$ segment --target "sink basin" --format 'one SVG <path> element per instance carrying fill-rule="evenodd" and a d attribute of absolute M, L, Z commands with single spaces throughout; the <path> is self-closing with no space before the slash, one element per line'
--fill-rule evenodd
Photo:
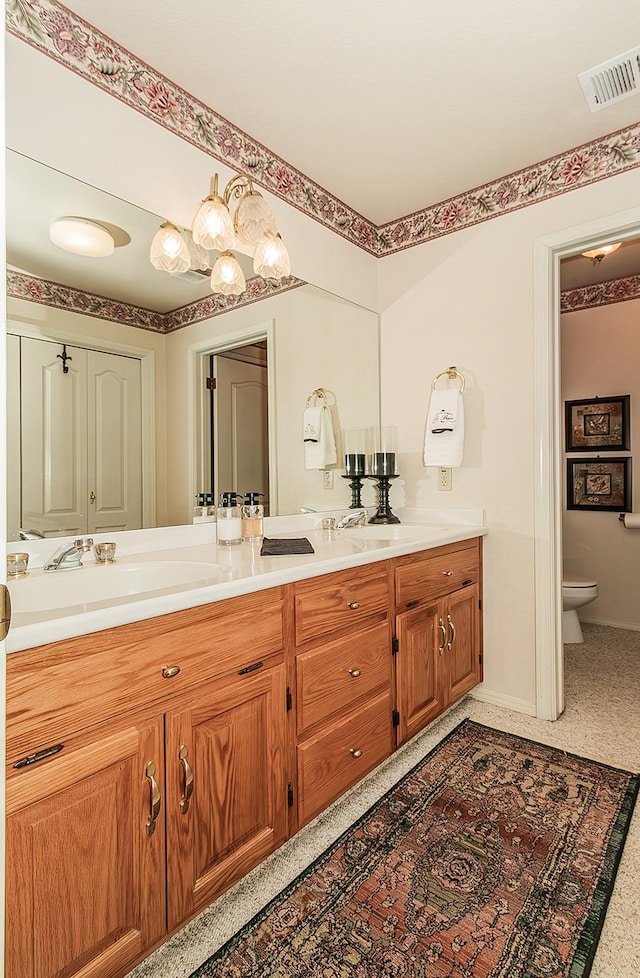
<path fill-rule="evenodd" d="M 214 563 L 169 560 L 132 563 L 117 563 L 102 565 L 87 565 L 73 570 L 31 573 L 28 577 L 10 583 L 12 607 L 14 613 L 42 612 L 142 596 L 147 597 L 165 591 L 169 592 L 189 588 L 202 587 L 229 579 L 230 566 Z"/>
<path fill-rule="evenodd" d="M 348 534 L 349 538 L 385 541 L 396 541 L 412 539 L 429 539 L 447 531 L 449 527 L 437 525 L 379 524 L 365 524 L 367 525 L 346 528 L 340 532 Z"/>

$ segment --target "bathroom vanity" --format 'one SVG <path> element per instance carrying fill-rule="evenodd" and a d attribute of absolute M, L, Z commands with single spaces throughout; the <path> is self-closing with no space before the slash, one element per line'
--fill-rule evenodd
<path fill-rule="evenodd" d="M 116 978 L 127 973 L 136 963 L 482 679 L 481 606 L 483 528 L 480 524 L 436 530 L 424 527 L 376 541 L 369 526 L 327 536 L 315 529 L 316 554 L 302 558 L 251 558 L 252 573 L 240 573 L 248 554 L 227 555 L 233 580 L 156 597 L 149 617 L 149 599 L 112 606 L 117 626 L 91 631 L 91 611 L 76 614 L 76 634 L 12 652 L 7 658 L 7 977 Z M 44 616 L 42 634 L 74 631 L 66 619 Z"/>

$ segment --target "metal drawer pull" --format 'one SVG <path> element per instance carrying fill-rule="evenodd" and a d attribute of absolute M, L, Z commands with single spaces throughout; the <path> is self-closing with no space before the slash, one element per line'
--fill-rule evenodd
<path fill-rule="evenodd" d="M 447 644 L 448 651 L 450 651 L 455 640 L 456 636 L 456 630 L 454 625 L 450 613 L 447 616 L 447 623 L 449 627 L 451 636 Z"/>
<path fill-rule="evenodd" d="M 162 670 L 162 676 L 165 678 L 172 678 L 180 673 L 180 666 L 165 666 Z"/>
<path fill-rule="evenodd" d="M 355 749 L 351 748 L 350 751 L 351 755 L 356 759 L 361 757 L 363 753 L 361 749 Z"/>
<path fill-rule="evenodd" d="M 13 769 L 20 769 L 55 755 L 64 749 L 64 745 L 60 743 L 48 748 L 41 749 L 16 761 L 13 765 Z"/>
<path fill-rule="evenodd" d="M 442 619 L 440 616 L 438 624 L 438 628 L 441 630 L 442 643 L 439 647 L 438 652 L 439 650 L 439 656 L 443 654 L 446 641 L 446 630 Z"/>
<path fill-rule="evenodd" d="M 184 791 L 183 796 L 180 802 L 180 811 L 183 815 L 187 813 L 189 809 L 190 799 L 193 793 L 194 785 L 194 780 L 193 771 L 187 759 L 188 748 L 184 744 L 180 746 L 179 755 L 180 760 L 183 766 L 184 780 Z"/>
<path fill-rule="evenodd" d="M 147 819 L 146 826 L 147 835 L 150 836 L 154 833 L 156 826 L 156 822 L 160 812 L 161 804 L 161 799 L 159 787 L 154 776 L 156 771 L 156 767 L 153 761 L 149 761 L 146 766 L 145 771 L 145 775 L 150 784 L 151 794 L 151 806 L 149 818 Z"/>
<path fill-rule="evenodd" d="M 448 570 L 448 571 L 443 572 L 443 576 L 452 577 L 454 572 L 452 570 Z"/>
<path fill-rule="evenodd" d="M 351 602 L 350 601 L 347 605 L 348 609 L 355 610 L 359 608 L 359 602 L 355 601 Z"/>
<path fill-rule="evenodd" d="M 348 671 L 350 676 L 354 678 L 358 678 L 361 674 L 361 670 L 359 669 L 349 669 Z"/>

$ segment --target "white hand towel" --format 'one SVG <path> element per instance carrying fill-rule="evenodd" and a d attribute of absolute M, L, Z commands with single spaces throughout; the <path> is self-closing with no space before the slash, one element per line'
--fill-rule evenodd
<path fill-rule="evenodd" d="M 463 458 L 464 436 L 464 409 L 462 393 L 458 388 L 432 391 L 428 412 L 424 450 L 424 466 L 451 467 L 461 467 Z"/>
<path fill-rule="evenodd" d="M 327 406 L 313 408 L 307 408 L 304 413 L 303 432 L 306 469 L 324 469 L 337 462 L 337 456 L 335 438 L 331 413 Z"/>

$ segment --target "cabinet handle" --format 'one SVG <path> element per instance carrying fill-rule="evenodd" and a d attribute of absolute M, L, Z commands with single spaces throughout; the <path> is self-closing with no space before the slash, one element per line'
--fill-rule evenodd
<path fill-rule="evenodd" d="M 180 811 L 183 815 L 187 813 L 189 808 L 190 799 L 193 793 L 194 785 L 194 780 L 193 771 L 187 759 L 188 748 L 184 744 L 180 746 L 179 755 L 180 761 L 183 767 L 184 779 L 184 791 L 183 796 L 180 802 Z"/>
<path fill-rule="evenodd" d="M 363 753 L 361 749 L 357 749 L 351 748 L 350 751 L 351 755 L 356 759 L 361 758 L 362 754 Z"/>
<path fill-rule="evenodd" d="M 89 500 L 92 505 L 96 500 L 96 495 L 95 493 L 92 489 L 89 495 Z"/>
<path fill-rule="evenodd" d="M 440 657 L 442 656 L 446 642 L 446 630 L 442 618 L 439 618 L 438 627 L 441 632 L 442 642 L 438 649 Z"/>
<path fill-rule="evenodd" d="M 454 572 L 452 570 L 448 570 L 448 571 L 443 572 L 443 576 L 452 577 Z"/>
<path fill-rule="evenodd" d="M 450 614 L 447 614 L 447 623 L 450 630 L 450 638 L 447 644 L 448 649 L 450 652 L 456 637 L 456 630 Z"/>
<path fill-rule="evenodd" d="M 151 836 L 154 832 L 156 827 L 156 822 L 160 812 L 161 804 L 161 799 L 159 787 L 154 776 L 156 771 L 156 767 L 153 761 L 149 761 L 146 766 L 145 771 L 145 776 L 148 780 L 150 785 L 150 814 L 147 820 L 146 825 L 147 836 Z"/>
<path fill-rule="evenodd" d="M 349 669 L 348 671 L 350 676 L 354 678 L 358 678 L 361 674 L 361 670 L 359 669 Z"/>
<path fill-rule="evenodd" d="M 359 608 L 359 602 L 355 601 L 351 602 L 348 602 L 347 607 L 352 610 L 355 610 Z"/>
<path fill-rule="evenodd" d="M 172 678 L 180 673 L 180 666 L 165 666 L 162 670 L 162 676 L 165 678 Z"/>

